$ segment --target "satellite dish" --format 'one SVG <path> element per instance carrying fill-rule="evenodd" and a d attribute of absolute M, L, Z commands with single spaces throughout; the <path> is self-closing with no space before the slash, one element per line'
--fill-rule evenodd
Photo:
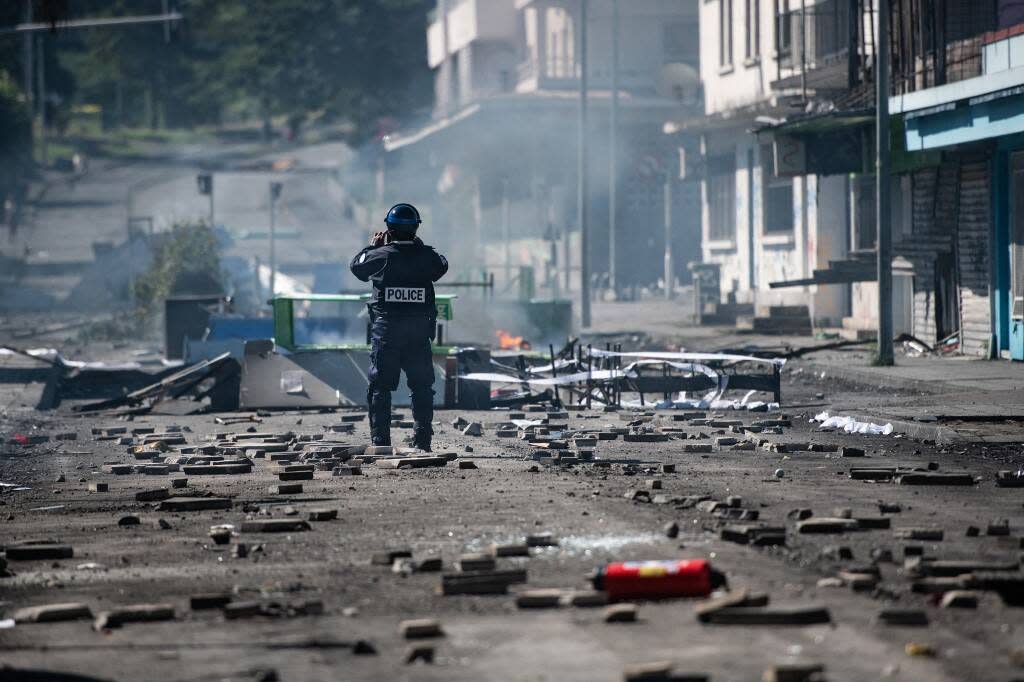
<path fill-rule="evenodd" d="M 656 90 L 660 96 L 683 102 L 692 102 L 698 98 L 700 89 L 700 79 L 699 74 L 695 68 L 687 64 L 681 63 L 670 63 L 661 67 L 658 75 Z"/>

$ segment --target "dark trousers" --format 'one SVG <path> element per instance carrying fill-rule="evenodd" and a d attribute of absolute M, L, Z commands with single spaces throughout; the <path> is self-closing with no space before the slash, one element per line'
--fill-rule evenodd
<path fill-rule="evenodd" d="M 371 325 L 369 383 L 367 396 L 372 441 L 374 445 L 390 445 L 391 392 L 397 389 L 401 371 L 405 372 L 411 395 L 414 429 L 414 446 L 428 450 L 431 444 L 433 411 L 433 387 L 434 377 L 431 348 L 431 341 L 435 332 L 436 320 L 424 316 L 402 317 L 379 314 L 372 315 Z"/>

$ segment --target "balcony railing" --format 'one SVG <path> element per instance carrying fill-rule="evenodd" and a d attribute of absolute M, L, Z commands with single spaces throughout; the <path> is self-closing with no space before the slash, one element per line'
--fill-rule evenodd
<path fill-rule="evenodd" d="M 566 83 L 577 80 L 578 76 L 577 64 L 574 59 L 565 57 L 554 57 L 541 60 L 531 58 L 517 65 L 517 78 L 520 83 L 535 79 L 540 83 L 551 85 L 559 82 Z"/>
<path fill-rule="evenodd" d="M 814 69 L 844 60 L 849 51 L 850 27 L 850 3 L 845 0 L 824 0 L 813 5 L 779 14 L 777 18 L 777 29 L 779 61 L 782 68 L 803 69 Z"/>

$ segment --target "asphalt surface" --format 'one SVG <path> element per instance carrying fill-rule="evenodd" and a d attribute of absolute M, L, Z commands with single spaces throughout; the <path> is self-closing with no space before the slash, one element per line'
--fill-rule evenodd
<path fill-rule="evenodd" d="M 0 631 L 0 661 L 9 666 L 81 673 L 108 680 L 276 679 L 289 680 L 365 679 L 616 680 L 632 664 L 671 659 L 680 671 L 708 673 L 715 680 L 754 680 L 774 664 L 821 663 L 832 680 L 1008 680 L 1021 675 L 1023 611 L 982 590 L 978 609 L 939 609 L 935 595 L 915 595 L 904 559 L 906 545 L 918 546 L 927 558 L 1018 562 L 1024 521 L 1021 492 L 994 486 L 995 471 L 1020 466 L 1019 448 L 996 446 L 939 447 L 905 438 L 818 432 L 807 419 L 858 386 L 831 383 L 828 400 L 816 397 L 823 388 L 798 374 L 786 383 L 784 414 L 793 420 L 781 435 L 742 434 L 735 437 L 862 447 L 865 459 L 820 452 L 733 451 L 727 446 L 706 454 L 683 453 L 686 444 L 714 443 L 720 429 L 674 421 L 664 412 L 648 425 L 681 429 L 692 438 L 658 443 L 599 442 L 595 456 L 610 467 L 539 465 L 526 441 L 496 437 L 488 425 L 482 437 L 463 436 L 448 424 L 458 416 L 487 423 L 501 421 L 500 413 L 438 413 L 437 448 L 476 462 L 478 469 L 438 468 L 390 471 L 368 463 L 359 477 L 335 477 L 319 471 L 299 495 L 272 495 L 267 489 L 278 482 L 271 462 L 257 458 L 253 474 L 190 477 L 185 493 L 231 497 L 231 510 L 168 513 L 134 500 L 138 491 L 167 486 L 170 476 L 104 474 L 104 462 L 135 462 L 125 446 L 93 439 L 92 427 L 182 427 L 188 443 L 202 443 L 214 433 L 244 433 L 247 426 L 218 426 L 212 416 L 140 417 L 130 423 L 9 408 L 0 425 L 0 433 L 50 434 L 74 430 L 78 440 L 2 447 L 0 481 L 31 489 L 0 491 L 0 545 L 50 538 L 74 546 L 72 560 L 8 562 L 13 575 L 0 580 L 0 612 L 8 617 L 21 606 L 81 601 L 95 613 L 120 605 L 166 602 L 175 608 L 175 620 L 94 631 L 91 621 L 17 625 Z M 558 539 L 558 547 L 531 550 L 529 558 L 498 558 L 498 567 L 526 569 L 529 581 L 510 590 L 544 587 L 585 589 L 589 572 L 609 561 L 706 557 L 729 578 L 730 588 L 766 593 L 772 606 L 825 606 L 832 623 L 806 626 L 706 625 L 695 620 L 693 599 L 639 603 L 638 623 L 605 624 L 601 608 L 516 609 L 514 596 L 440 596 L 438 573 L 400 574 L 370 561 L 374 551 L 409 548 L 415 558 L 440 557 L 448 574 L 459 555 L 546 531 Z M 725 541 L 718 536 L 726 522 L 676 499 L 697 494 L 720 500 L 734 494 L 766 524 L 786 526 L 785 547 L 758 548 Z M 974 486 L 911 486 L 849 479 L 851 466 L 929 466 L 942 471 L 967 471 L 980 478 Z M 323 614 L 227 618 L 218 610 L 190 610 L 190 596 L 214 592 L 230 593 L 232 600 L 294 606 L 309 600 L 322 602 Z M 826 535 L 800 535 L 789 512 L 796 508 L 812 509 L 814 516 L 888 517 L 891 528 Z M 445 636 L 424 640 L 437 651 L 434 664 L 404 664 L 409 644 L 398 634 L 401 620 L 439 618 Z M 337 509 L 340 517 L 291 534 L 239 532 L 246 518 L 303 518 L 312 509 Z M 260 431 L 318 435 L 341 414 L 276 413 L 254 426 Z M 878 612 L 893 607 L 923 610 L 930 624 L 922 627 L 879 625 Z M 618 414 L 570 410 L 569 429 L 627 425 Z M 877 586 L 860 592 L 834 579 L 842 569 L 868 571 L 873 564 L 881 575 Z M 670 504 L 631 501 L 624 493 L 645 487 L 658 478 Z M 941 542 L 901 541 L 895 528 L 944 529 Z M 207 532 L 217 524 L 233 524 L 235 532 L 227 546 L 214 545 Z M 987 536 L 988 523 L 1007 518 L 1009 536 Z M 363 421 L 345 441 L 366 443 L 368 426 Z M 678 538 L 666 538 L 662 527 L 673 520 L 681 526 Z M 749 425 L 765 414 L 727 413 Z M 357 641 L 369 642 L 376 654 L 354 654 Z M 909 655 L 906 647 L 925 644 L 932 655 Z M 878 502 L 900 505 L 901 512 L 881 514 Z M 108 482 L 109 492 L 88 492 L 91 482 Z M 238 543 L 249 545 L 249 557 L 235 558 Z M 130 514 L 140 524 L 122 528 L 117 522 Z M 676 464 L 676 473 L 660 473 L 661 463 Z"/>

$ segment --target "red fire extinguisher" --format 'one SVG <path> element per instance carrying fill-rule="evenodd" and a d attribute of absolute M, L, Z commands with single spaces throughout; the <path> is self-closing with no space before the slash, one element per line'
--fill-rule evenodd
<path fill-rule="evenodd" d="M 712 568 L 709 562 L 703 559 L 682 560 L 615 562 L 599 567 L 594 573 L 592 581 L 596 590 L 604 591 L 612 601 L 627 599 L 655 599 L 689 597 L 706 597 L 715 589 L 726 585 L 725 575 Z"/>

